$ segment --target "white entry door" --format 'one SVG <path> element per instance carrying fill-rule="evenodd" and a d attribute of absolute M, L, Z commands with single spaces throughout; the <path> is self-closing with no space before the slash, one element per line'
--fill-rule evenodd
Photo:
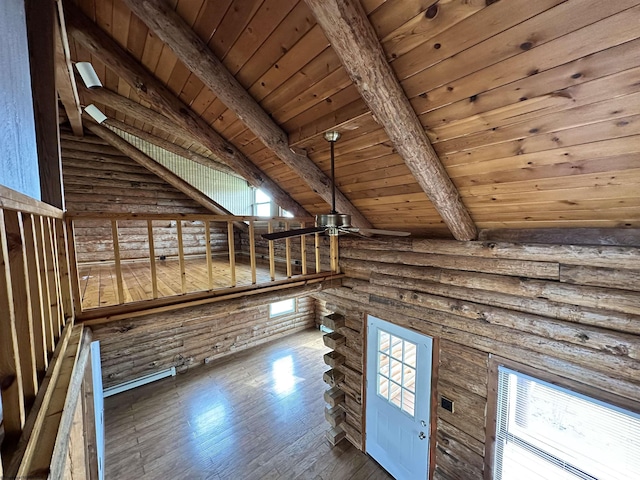
<path fill-rule="evenodd" d="M 397 480 L 408 480 L 427 479 L 428 471 L 432 349 L 433 342 L 431 338 L 387 322 L 372 316 L 368 316 L 367 350 L 366 451 Z"/>
<path fill-rule="evenodd" d="M 93 384 L 94 405 L 96 436 L 96 449 L 98 469 L 98 480 L 104 480 L 104 452 L 105 448 L 104 435 L 104 402 L 101 363 L 100 346 L 99 340 L 91 342 L 91 360 Z"/>

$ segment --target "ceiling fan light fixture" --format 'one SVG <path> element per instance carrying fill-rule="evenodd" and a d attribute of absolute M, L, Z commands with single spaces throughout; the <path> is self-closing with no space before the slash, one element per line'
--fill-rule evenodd
<path fill-rule="evenodd" d="M 330 142 L 336 142 L 340 137 L 340 133 L 336 131 L 326 131 L 324 135 L 325 140 L 326 140 Z"/>

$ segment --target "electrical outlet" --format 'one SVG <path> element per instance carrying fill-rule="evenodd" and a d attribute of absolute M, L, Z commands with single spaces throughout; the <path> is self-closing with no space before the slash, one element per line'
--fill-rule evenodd
<path fill-rule="evenodd" d="M 451 400 L 443 396 L 441 396 L 440 403 L 442 408 L 453 413 L 454 411 L 454 402 Z"/>

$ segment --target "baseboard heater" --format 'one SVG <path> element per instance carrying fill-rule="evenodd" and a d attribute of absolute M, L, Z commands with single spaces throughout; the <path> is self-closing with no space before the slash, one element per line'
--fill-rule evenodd
<path fill-rule="evenodd" d="M 103 395 L 105 398 L 115 394 L 123 392 L 167 377 L 176 375 L 176 371 L 175 366 L 167 369 L 142 376 L 142 377 L 109 387 L 103 390 Z"/>

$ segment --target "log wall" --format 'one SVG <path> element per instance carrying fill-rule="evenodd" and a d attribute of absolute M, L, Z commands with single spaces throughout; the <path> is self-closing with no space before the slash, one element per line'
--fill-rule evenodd
<path fill-rule="evenodd" d="M 640 364 L 640 249 L 634 247 L 549 245 L 413 240 L 380 241 L 372 239 L 343 239 L 340 252 L 341 269 L 347 275 L 340 288 L 326 290 L 316 296 L 319 300 L 319 311 L 338 312 L 353 320 L 350 329 L 360 332 L 366 312 L 435 338 L 438 347 L 435 371 L 437 408 L 432 427 L 436 441 L 432 464 L 436 479 L 482 478 L 489 440 L 486 436 L 489 356 L 495 355 L 532 366 L 542 371 L 568 378 L 601 392 L 637 402 L 639 392 Z M 342 354 L 360 359 L 365 346 L 356 342 L 364 336 L 357 334 Z M 363 416 L 351 416 L 347 422 L 355 432 L 362 434 Z M 454 401 L 454 414 L 438 406 L 441 394 Z M 357 434 L 348 437 L 358 448 L 362 444 Z"/>
<path fill-rule="evenodd" d="M 313 299 L 302 296 L 298 298 L 298 307 L 295 313 L 269 318 L 269 303 L 298 295 L 304 295 L 320 288 L 315 286 L 294 289 L 286 294 L 276 292 L 219 303 L 181 309 L 176 311 L 154 314 L 102 324 L 91 325 L 95 337 L 101 344 L 103 381 L 105 388 L 135 379 L 146 374 L 174 367 L 180 372 L 201 364 L 211 362 L 230 354 L 315 326 L 315 303 Z"/>
<path fill-rule="evenodd" d="M 72 137 L 63 133 L 61 139 L 65 199 L 69 213 L 94 212 L 99 214 L 120 213 L 142 213 L 189 214 L 208 214 L 212 213 L 184 194 L 97 137 L 88 134 L 82 138 Z M 110 222 L 84 219 L 76 221 L 75 230 L 78 259 L 79 263 L 113 260 L 113 243 Z M 119 221 L 120 252 L 122 259 L 148 258 L 148 244 L 146 223 L 137 221 Z M 158 222 L 153 223 L 156 255 L 176 256 L 178 247 L 176 221 Z M 183 241 L 186 255 L 205 254 L 205 243 L 202 225 L 194 222 L 183 222 Z M 227 224 L 211 224 L 212 251 L 227 252 Z"/>

